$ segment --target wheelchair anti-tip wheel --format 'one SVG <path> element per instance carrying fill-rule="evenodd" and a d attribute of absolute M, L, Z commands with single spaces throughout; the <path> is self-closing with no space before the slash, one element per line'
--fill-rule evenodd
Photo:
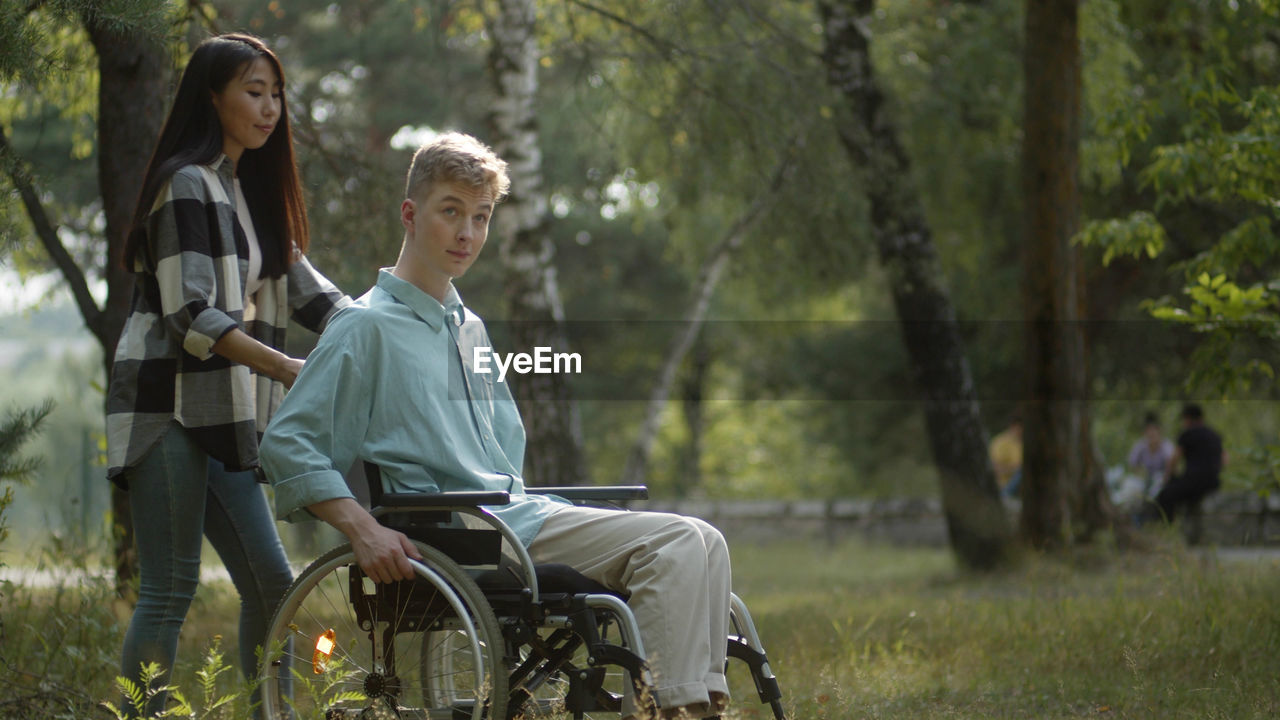
<path fill-rule="evenodd" d="M 416 579 L 376 585 L 359 570 L 349 544 L 331 550 L 304 570 L 285 595 L 270 625 L 261 672 L 264 713 L 267 720 L 375 718 L 473 720 L 506 717 L 507 677 L 502 661 L 503 638 L 493 611 L 469 574 L 439 550 L 419 544 L 423 562 L 413 561 Z"/>

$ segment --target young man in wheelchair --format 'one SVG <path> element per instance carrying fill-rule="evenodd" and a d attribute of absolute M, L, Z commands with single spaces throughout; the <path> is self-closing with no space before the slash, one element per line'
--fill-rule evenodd
<path fill-rule="evenodd" d="M 413 157 L 399 214 L 404 228 L 403 246 L 394 267 L 380 270 L 376 286 L 332 320 L 262 441 L 262 463 L 275 489 L 278 517 L 296 519 L 309 513 L 333 525 L 350 539 L 360 569 L 377 583 L 413 578 L 408 558 L 420 558 L 417 548 L 405 535 L 381 525 L 353 497 L 341 473 L 359 459 L 378 465 L 388 492 L 508 491 L 511 504 L 488 508 L 512 528 L 536 563 L 563 563 L 613 591 L 625 594 L 636 618 L 664 717 L 705 717 L 720 714 L 728 700 L 725 666 L 730 607 L 730 559 L 720 532 L 700 520 L 666 513 L 630 512 L 575 506 L 552 496 L 526 494 L 520 477 L 526 435 L 507 385 L 472 369 L 473 348 L 491 346 L 481 319 L 463 305 L 452 281 L 466 273 L 484 247 L 492 214 L 509 187 L 505 163 L 473 137 L 451 132 L 420 148 Z"/>

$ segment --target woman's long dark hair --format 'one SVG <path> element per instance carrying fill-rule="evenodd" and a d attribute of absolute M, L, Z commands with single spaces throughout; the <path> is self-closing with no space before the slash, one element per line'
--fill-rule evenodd
<path fill-rule="evenodd" d="M 277 56 L 258 38 L 248 34 L 232 33 L 209 38 L 197 46 L 182 75 L 177 94 L 147 168 L 132 227 L 124 248 L 124 267 L 131 270 L 138 252 L 147 246 L 147 221 L 160 191 L 179 169 L 190 164 L 211 164 L 223 150 L 223 131 L 211 95 L 223 91 L 230 80 L 258 58 L 266 58 L 274 67 L 281 85 L 280 115 L 275 129 L 261 148 L 243 151 L 236 169 L 263 252 L 263 276 L 280 277 L 297 253 L 306 253 L 309 243 L 309 227 L 293 150 L 288 113 L 284 95 L 285 76 Z"/>

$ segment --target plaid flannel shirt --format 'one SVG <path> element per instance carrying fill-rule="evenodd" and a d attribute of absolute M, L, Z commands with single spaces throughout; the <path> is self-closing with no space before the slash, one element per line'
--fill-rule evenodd
<path fill-rule="evenodd" d="M 223 154 L 209 166 L 191 165 L 181 168 L 159 194 L 148 221 L 148 246 L 139 252 L 133 268 L 136 278 L 131 311 L 117 346 L 107 401 L 108 477 L 123 486 L 123 471 L 137 464 L 176 419 L 210 456 L 224 463 L 229 470 L 247 470 L 258 466 L 258 440 L 283 396 L 283 384 L 214 353 L 211 348 L 223 335 L 237 328 L 270 347 L 283 349 L 289 317 L 318 334 L 335 312 L 352 301 L 299 255 L 280 279 L 267 278 L 247 308 L 242 294 L 248 267 L 248 242 L 236 217 L 233 163 Z"/>

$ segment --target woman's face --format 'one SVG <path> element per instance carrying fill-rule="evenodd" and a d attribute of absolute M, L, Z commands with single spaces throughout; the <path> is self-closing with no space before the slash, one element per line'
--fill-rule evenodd
<path fill-rule="evenodd" d="M 219 117 L 223 132 L 223 152 L 236 164 L 244 150 L 260 148 L 266 142 L 280 118 L 283 100 L 282 90 L 279 79 L 272 64 L 265 58 L 260 57 L 251 62 L 245 71 L 233 77 L 222 91 L 214 93 L 212 100 Z"/>

